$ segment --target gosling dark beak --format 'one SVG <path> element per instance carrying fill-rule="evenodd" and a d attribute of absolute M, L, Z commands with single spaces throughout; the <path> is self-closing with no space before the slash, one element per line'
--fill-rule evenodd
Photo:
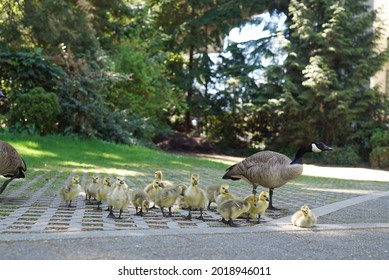
<path fill-rule="evenodd" d="M 264 199 L 268 202 L 269 202 L 269 198 Z"/>
<path fill-rule="evenodd" d="M 225 190 L 225 193 L 229 193 L 229 190 Z"/>

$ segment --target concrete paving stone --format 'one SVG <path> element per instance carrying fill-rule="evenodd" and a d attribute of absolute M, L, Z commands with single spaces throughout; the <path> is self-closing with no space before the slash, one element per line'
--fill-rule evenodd
<path fill-rule="evenodd" d="M 311 242 L 315 242 L 314 235 L 328 245 L 325 237 L 336 237 L 353 232 L 356 243 L 363 239 L 363 230 L 368 231 L 368 235 L 374 236 L 373 230 L 380 234 L 387 234 L 389 230 L 389 220 L 386 215 L 389 209 L 389 171 L 377 171 L 377 177 L 372 170 L 364 170 L 368 176 L 360 178 L 363 170 L 357 169 L 358 175 L 356 180 L 350 179 L 350 168 L 345 171 L 346 179 L 341 177 L 342 172 L 336 173 L 338 169 L 318 167 L 315 174 L 313 166 L 308 166 L 308 173 L 275 190 L 274 195 L 274 205 L 282 209 L 278 211 L 267 211 L 262 217 L 260 225 L 248 223 L 243 219 L 235 220 L 241 227 L 234 229 L 221 223 L 219 214 L 214 211 L 204 211 L 205 222 L 196 219 L 186 220 L 187 211 L 182 209 L 176 204 L 173 208 L 173 218 L 162 217 L 160 210 L 151 210 L 144 216 L 136 216 L 134 207 L 130 206 L 123 214 L 121 220 L 107 218 L 108 212 L 96 210 L 96 206 L 85 204 L 85 196 L 81 195 L 72 203 L 76 208 L 67 208 L 57 193 L 64 184 L 68 184 L 75 173 L 82 177 L 82 185 L 86 184 L 94 173 L 87 171 L 82 173 L 74 171 L 69 173 L 37 170 L 31 171 L 26 179 L 13 182 L 0 197 L 0 249 L 3 253 L 4 242 L 20 242 L 30 250 L 38 250 L 25 257 L 36 258 L 56 258 L 61 256 L 67 258 L 87 257 L 85 254 L 71 256 L 63 247 L 63 254 L 44 253 L 45 246 L 35 249 L 40 244 L 28 245 L 23 243 L 33 240 L 46 240 L 54 247 L 59 245 L 55 239 L 105 238 L 111 236 L 117 239 L 133 238 L 142 246 L 150 246 L 147 242 L 139 242 L 137 236 L 150 237 L 159 236 L 178 246 L 184 246 L 185 250 L 176 256 L 162 249 L 153 255 L 146 255 L 150 259 L 163 257 L 167 259 L 177 257 L 184 258 L 215 258 L 219 257 L 242 258 L 242 254 L 234 254 L 229 252 L 227 239 L 232 238 L 251 253 L 247 258 L 256 258 L 261 257 L 245 245 L 245 239 L 254 241 L 256 236 L 260 238 L 273 236 L 269 243 L 278 246 L 274 236 L 279 236 L 279 242 L 284 247 L 286 243 L 295 244 L 305 238 Z M 216 174 L 205 169 L 194 170 L 200 175 L 200 186 L 205 187 L 212 184 L 229 183 L 231 192 L 242 198 L 251 193 L 252 189 L 247 183 L 239 181 L 226 181 L 221 179 L 223 172 Z M 304 230 L 290 225 L 290 216 L 304 204 L 309 205 L 313 211 L 318 213 L 318 225 L 312 229 Z M 348 258 L 337 248 L 332 249 L 338 254 L 324 254 L 324 247 L 322 252 L 311 253 L 303 252 L 299 255 L 287 245 L 285 250 L 272 255 L 269 247 L 266 255 L 270 258 L 277 257 L 281 259 L 292 257 L 297 258 Z M 153 180 L 154 169 L 132 170 L 136 176 L 126 176 L 126 181 L 131 188 L 141 189 Z M 182 182 L 189 184 L 191 171 L 165 170 L 164 179 L 174 182 Z M 206 240 L 203 246 L 224 238 L 223 246 L 227 246 L 212 255 L 211 248 L 198 249 L 192 242 L 199 242 L 201 236 Z M 361 255 L 349 248 L 353 252 L 350 259 L 370 256 L 378 258 L 389 259 L 387 251 L 376 254 L 366 247 Z M 1 258 L 25 258 L 17 252 L 19 243 L 15 243 L 14 251 L 3 254 Z M 131 252 L 124 253 L 114 246 L 121 254 L 106 253 L 101 255 L 113 258 L 133 256 Z M 198 250 L 196 256 L 192 251 L 195 246 Z M 155 246 L 161 241 L 156 240 L 151 243 Z M 337 178 L 328 177 L 331 171 Z M 179 239 L 180 236 L 192 237 L 188 239 Z M 193 216 L 198 216 L 199 212 L 194 210 Z M 267 190 L 258 186 L 258 191 Z M 103 177 L 109 174 L 99 174 Z M 106 203 L 101 208 L 106 209 Z"/>

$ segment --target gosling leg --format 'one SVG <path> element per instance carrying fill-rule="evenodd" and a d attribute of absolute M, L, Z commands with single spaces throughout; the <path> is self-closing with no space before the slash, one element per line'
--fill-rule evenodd
<path fill-rule="evenodd" d="M 98 206 L 96 210 L 101 210 L 100 205 L 103 203 L 100 201 L 98 201 L 97 206 Z"/>
<path fill-rule="evenodd" d="M 211 206 L 211 202 L 210 200 L 207 207 L 208 208 L 206 209 L 210 211 L 211 209 L 210 204 Z"/>
<path fill-rule="evenodd" d="M 171 209 L 173 207 L 169 207 L 168 209 L 169 211 L 168 217 L 169 215 L 169 217 L 173 217 Z"/>
<path fill-rule="evenodd" d="M 205 221 L 205 220 L 203 216 L 203 210 L 204 209 L 200 208 L 200 216 L 196 218 L 203 221 L 204 223 Z"/>
<path fill-rule="evenodd" d="M 69 207 L 67 208 L 72 208 L 77 206 L 71 206 L 72 200 L 70 200 L 67 206 Z"/>
<path fill-rule="evenodd" d="M 188 211 L 189 211 L 187 216 L 185 216 L 185 219 L 190 220 L 191 220 L 191 216 L 192 218 L 191 213 L 191 207 L 188 207 Z"/>
<path fill-rule="evenodd" d="M 119 216 L 117 219 L 123 219 L 121 217 L 123 210 L 120 209 Z"/>

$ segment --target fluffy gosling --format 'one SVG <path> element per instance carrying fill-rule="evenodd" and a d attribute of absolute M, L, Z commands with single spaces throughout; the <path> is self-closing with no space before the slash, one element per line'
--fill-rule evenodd
<path fill-rule="evenodd" d="M 214 194 L 215 198 L 215 201 L 217 205 L 219 205 L 225 201 L 232 199 L 236 199 L 235 195 L 229 192 L 229 185 L 225 184 L 221 184 L 223 185 L 220 185 L 219 190 Z"/>
<path fill-rule="evenodd" d="M 207 198 L 208 199 L 208 203 L 207 210 L 211 210 L 211 206 L 212 202 L 216 202 L 216 198 L 219 193 L 219 188 L 220 190 L 221 185 L 210 185 L 205 189 Z"/>
<path fill-rule="evenodd" d="M 158 184 L 158 180 L 154 187 L 156 191 L 155 193 L 156 195 L 155 202 L 158 207 L 160 207 L 162 215 L 165 217 L 173 217 L 171 209 L 175 202 L 176 202 L 177 198 L 184 194 L 186 187 L 182 184 L 175 186 L 165 188 L 161 188 Z M 164 208 L 168 208 L 169 213 L 167 214 L 164 213 Z"/>
<path fill-rule="evenodd" d="M 99 176 L 95 175 L 93 176 L 92 177 L 92 181 L 88 184 L 85 185 L 84 190 L 85 188 L 86 199 L 88 200 L 86 204 L 90 205 L 94 203 L 90 202 L 92 197 L 96 200 L 97 191 L 100 185 L 99 178 Z"/>
<path fill-rule="evenodd" d="M 231 226 L 232 227 L 234 227 L 239 226 L 233 222 L 233 219 L 238 217 L 242 214 L 250 210 L 251 205 L 255 205 L 255 198 L 254 194 L 251 194 L 248 196 L 243 200 L 235 199 L 231 199 L 224 202 L 217 206 L 218 211 L 222 217 L 222 222 Z"/>
<path fill-rule="evenodd" d="M 260 221 L 261 215 L 266 211 L 269 205 L 269 193 L 265 191 L 262 191 L 259 195 L 259 196 L 255 198 L 255 205 L 256 206 L 252 205 L 247 213 L 247 218 L 248 220 L 253 219 L 257 219 L 257 222 L 259 225 Z"/>
<path fill-rule="evenodd" d="M 124 180 L 125 179 L 121 177 L 117 177 L 116 183 L 112 190 L 107 194 L 107 201 L 109 206 L 110 212 L 108 216 L 108 218 L 116 218 L 121 219 L 122 212 L 127 209 L 128 209 L 129 203 L 129 198 L 128 187 Z M 118 217 L 114 216 L 113 209 L 121 211 Z"/>
<path fill-rule="evenodd" d="M 71 206 L 72 200 L 73 200 L 78 196 L 82 189 L 80 183 L 80 179 L 78 175 L 74 175 L 72 178 L 71 183 L 68 185 L 62 187 L 60 191 L 60 195 L 62 199 L 66 202 L 66 206 L 69 207 L 74 207 L 72 206 Z"/>
<path fill-rule="evenodd" d="M 147 193 L 143 190 L 135 190 L 130 193 L 130 200 L 136 211 L 136 215 L 138 215 L 143 216 L 144 214 L 143 210 L 145 210 L 147 213 L 150 207 L 150 203 L 149 201 L 150 199 Z M 139 212 L 138 209 L 138 208 L 140 208 Z"/>
<path fill-rule="evenodd" d="M 204 210 L 207 204 L 207 199 L 205 191 L 198 186 L 199 180 L 199 175 L 197 174 L 192 174 L 191 179 L 191 185 L 185 190 L 184 194 L 185 202 L 188 208 L 189 213 L 188 214 L 185 218 L 190 220 L 192 216 L 191 217 L 191 212 L 192 208 L 199 208 L 200 210 L 200 215 L 198 219 L 205 221 L 203 217 L 203 208 Z"/>
<path fill-rule="evenodd" d="M 102 201 L 106 201 L 108 193 L 111 191 L 111 178 L 109 177 L 105 177 L 102 184 L 99 184 L 98 188 L 96 192 L 96 196 L 97 204 L 98 205 L 97 210 L 100 210 L 100 206 L 102 203 Z"/>
<path fill-rule="evenodd" d="M 291 220 L 292 224 L 295 226 L 304 228 L 308 228 L 312 227 L 316 224 L 317 220 L 316 216 L 315 216 L 307 205 L 304 205 L 297 211 L 292 215 Z"/>
<path fill-rule="evenodd" d="M 154 209 L 156 208 L 155 199 L 155 195 L 154 182 L 157 180 L 162 183 L 161 186 L 162 188 L 168 186 L 173 186 L 173 184 L 171 182 L 167 181 L 163 181 L 163 175 L 162 171 L 155 171 L 154 176 L 154 181 L 146 186 L 144 189 L 144 190 L 148 195 L 153 203 L 153 206 L 150 208 Z"/>

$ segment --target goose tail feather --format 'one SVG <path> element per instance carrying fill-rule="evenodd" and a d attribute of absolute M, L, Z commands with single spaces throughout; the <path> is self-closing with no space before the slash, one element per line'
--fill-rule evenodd
<path fill-rule="evenodd" d="M 230 179 L 236 181 L 236 180 L 240 180 L 240 178 L 234 177 L 233 178 L 234 172 L 234 168 L 236 165 L 237 164 L 233 165 L 226 169 L 225 172 L 226 172 L 222 178 L 223 179 Z"/>

